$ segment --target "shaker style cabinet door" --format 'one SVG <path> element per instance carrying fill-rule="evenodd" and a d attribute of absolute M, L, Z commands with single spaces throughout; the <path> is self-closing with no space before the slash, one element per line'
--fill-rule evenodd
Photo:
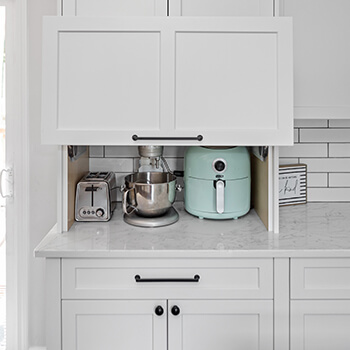
<path fill-rule="evenodd" d="M 168 325 L 169 338 L 168 342 L 169 346 L 168 350 L 211 350 L 215 349 L 222 350 L 242 349 L 257 350 L 269 350 L 273 349 L 273 302 L 253 300 L 249 301 L 215 300 L 181 300 L 177 301 L 173 300 L 168 300 Z"/>
<path fill-rule="evenodd" d="M 167 341 L 166 337 L 167 329 L 166 301 L 145 300 L 139 301 L 135 300 L 79 301 L 64 300 L 62 303 L 62 350 L 95 350 L 99 349 L 108 350 L 133 350 L 137 349 L 150 350 L 163 350 L 167 348 Z M 163 313 L 155 309 L 161 305 Z"/>
<path fill-rule="evenodd" d="M 307 301 L 291 301 L 291 350 L 327 350 L 331 349 L 344 350 L 348 350 L 350 342 L 350 300 L 327 300 L 313 301 L 309 300 Z"/>
<path fill-rule="evenodd" d="M 44 17 L 43 58 L 42 141 L 47 144 L 104 145 L 174 144 L 181 145 L 285 145 L 293 144 L 292 77 L 292 49 L 291 22 L 288 18 L 204 17 L 193 18 L 179 17 L 89 17 Z"/>
<path fill-rule="evenodd" d="M 274 12 L 274 4 L 273 0 L 169 0 L 169 14 L 172 16 L 273 16 Z"/>
<path fill-rule="evenodd" d="M 63 0 L 62 5 L 62 15 L 67 16 L 167 16 L 167 0 L 88 0 Z"/>
<path fill-rule="evenodd" d="M 280 0 L 280 15 L 293 17 L 294 39 L 294 88 L 295 106 L 294 110 L 295 118 L 316 119 L 324 118 L 329 119 L 350 118 L 350 10 L 350 1 L 346 0 Z"/>

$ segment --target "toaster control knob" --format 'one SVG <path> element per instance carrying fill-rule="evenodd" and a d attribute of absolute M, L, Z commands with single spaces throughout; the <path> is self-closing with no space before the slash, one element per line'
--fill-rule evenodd
<path fill-rule="evenodd" d="M 219 172 L 220 172 L 224 171 L 226 164 L 225 165 L 224 161 L 220 160 L 217 160 L 214 165 L 215 170 Z"/>
<path fill-rule="evenodd" d="M 101 208 L 100 208 L 96 210 L 96 216 L 101 217 L 104 215 L 104 210 Z"/>

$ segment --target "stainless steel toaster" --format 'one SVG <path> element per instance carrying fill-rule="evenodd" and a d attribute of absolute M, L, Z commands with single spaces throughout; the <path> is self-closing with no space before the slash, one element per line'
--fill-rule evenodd
<path fill-rule="evenodd" d="M 76 190 L 75 213 L 75 221 L 109 221 L 111 218 L 116 205 L 116 183 L 115 174 L 111 172 L 90 172 L 81 179 L 77 185 Z"/>

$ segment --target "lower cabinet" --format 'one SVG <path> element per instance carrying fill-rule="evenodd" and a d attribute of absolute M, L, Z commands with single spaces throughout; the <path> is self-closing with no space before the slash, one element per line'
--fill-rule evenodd
<path fill-rule="evenodd" d="M 350 258 L 345 258 L 270 258 L 232 259 L 228 258 L 186 259 L 127 259 L 56 259 L 47 259 L 47 350 L 229 350 L 350 350 Z"/>
<path fill-rule="evenodd" d="M 162 350 L 166 349 L 173 350 L 210 350 L 214 349 L 225 350 L 239 349 L 260 350 L 271 350 L 273 346 L 273 300 L 266 301 L 228 300 L 84 300 L 63 300 L 62 305 L 62 327 L 63 350 L 92 350 L 99 349 L 110 350 L 114 349 L 127 350 L 141 349 L 146 350 Z"/>
<path fill-rule="evenodd" d="M 64 300 L 62 303 L 62 349 L 65 350 L 113 350 L 117 349 L 124 350 L 135 350 L 139 349 L 148 350 L 162 350 L 166 349 L 167 343 L 167 316 L 165 311 L 162 315 L 157 316 L 154 310 L 157 306 L 166 309 L 166 301 L 140 300 L 130 300 L 126 301 L 116 300 L 93 300 L 81 301 Z"/>
<path fill-rule="evenodd" d="M 291 321 L 290 328 L 291 350 L 326 350 L 330 349 L 343 350 L 349 350 L 350 344 L 350 259 L 346 258 L 312 258 L 308 259 L 291 259 L 291 298 L 290 305 Z"/>
<path fill-rule="evenodd" d="M 348 350 L 350 347 L 350 300 L 310 300 L 306 301 L 291 301 L 291 350 L 327 350 L 331 349 L 342 350 Z"/>
<path fill-rule="evenodd" d="M 274 346 L 274 301 L 273 286 L 274 262 L 272 258 L 252 259 L 116 259 L 65 259 L 48 259 L 47 264 L 48 313 L 47 350 L 215 350 L 272 350 Z"/>
<path fill-rule="evenodd" d="M 211 300 L 191 300 L 173 301 L 169 300 L 169 311 L 170 311 L 168 323 L 169 345 L 169 350 L 211 350 L 215 349 L 220 350 L 244 349 L 255 350 L 273 350 L 273 301 Z M 172 315 L 174 305 L 179 309 L 179 315 Z"/>

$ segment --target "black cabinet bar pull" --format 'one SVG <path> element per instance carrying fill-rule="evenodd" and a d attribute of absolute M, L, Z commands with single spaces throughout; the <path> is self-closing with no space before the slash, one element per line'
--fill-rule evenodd
<path fill-rule="evenodd" d="M 202 135 L 198 135 L 194 137 L 139 137 L 139 136 L 135 134 L 131 136 L 133 141 L 146 140 L 156 140 L 154 141 L 161 140 L 173 140 L 177 141 L 188 140 L 201 141 L 203 140 L 203 136 Z"/>
<path fill-rule="evenodd" d="M 146 282 L 199 282 L 200 278 L 200 276 L 199 275 L 195 275 L 193 278 L 141 278 L 141 276 L 139 275 L 135 275 L 135 280 L 137 283 Z"/>

